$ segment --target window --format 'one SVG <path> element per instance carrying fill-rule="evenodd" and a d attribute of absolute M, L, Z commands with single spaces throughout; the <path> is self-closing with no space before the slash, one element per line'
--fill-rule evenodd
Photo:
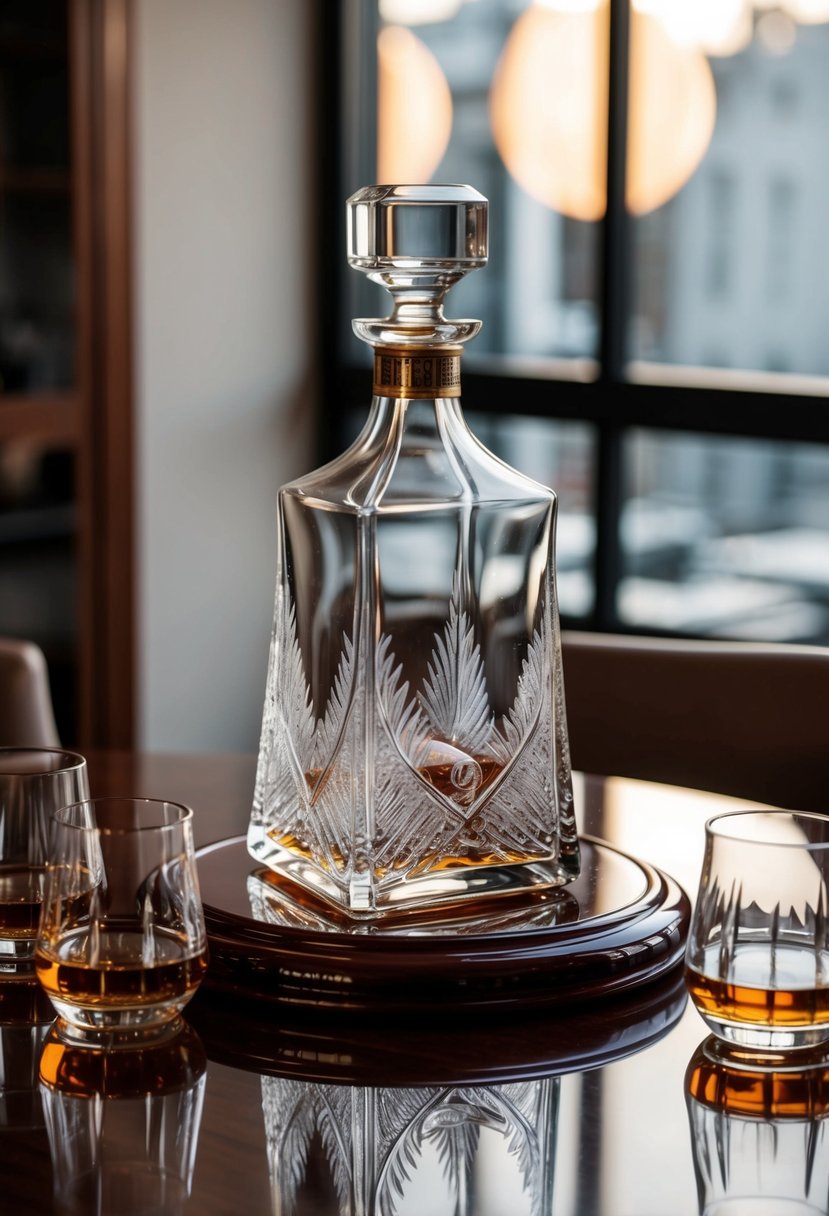
<path fill-rule="evenodd" d="M 590 628 L 829 643 L 829 486 L 829 243 L 824 238 L 823 202 L 829 185 L 829 20 L 798 23 L 795 2 L 678 5 L 672 0 L 420 0 L 345 0 L 327 22 L 327 78 L 333 82 L 322 119 L 340 129 L 340 157 L 323 181 L 336 248 L 325 263 L 324 347 L 335 352 L 323 391 L 326 455 L 340 449 L 366 415 L 370 385 L 368 353 L 350 336 L 350 317 L 377 313 L 379 296 L 344 264 L 342 200 L 359 186 L 378 179 L 378 153 L 399 180 L 469 181 L 491 199 L 491 263 L 452 293 L 456 313 L 481 317 L 485 328 L 464 359 L 464 405 L 478 435 L 514 465 L 554 486 L 560 497 L 558 563 L 563 621 Z"/>

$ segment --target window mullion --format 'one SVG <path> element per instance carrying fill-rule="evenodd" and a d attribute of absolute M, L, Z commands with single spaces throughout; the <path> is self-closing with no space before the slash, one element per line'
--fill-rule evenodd
<path fill-rule="evenodd" d="M 608 395 L 624 380 L 631 280 L 630 221 L 626 206 L 626 159 L 629 92 L 630 13 L 629 0 L 610 0 L 606 208 L 601 234 L 600 323 L 599 359 L 600 363 L 600 391 Z M 613 418 L 607 418 L 597 425 L 595 586 L 596 592 L 594 615 L 598 628 L 613 628 L 617 622 L 617 592 L 622 569 L 619 522 L 623 499 L 622 434 L 620 427 Z"/>
<path fill-rule="evenodd" d="M 626 155 L 628 124 L 629 84 L 630 19 L 629 0 L 610 0 L 610 40 L 608 96 L 606 211 L 601 233 L 600 328 L 599 356 L 602 380 L 613 383 L 624 379 L 627 356 L 626 345 L 630 299 L 630 219 L 626 206 Z"/>

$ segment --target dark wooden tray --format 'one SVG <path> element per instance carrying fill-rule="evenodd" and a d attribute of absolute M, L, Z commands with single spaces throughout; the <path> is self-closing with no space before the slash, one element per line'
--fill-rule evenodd
<path fill-rule="evenodd" d="M 213 993 L 245 994 L 291 1009 L 419 1016 L 572 1007 L 649 983 L 669 973 L 682 959 L 690 914 L 689 900 L 677 883 L 659 870 L 593 838 L 582 838 L 582 874 L 564 890 L 521 902 L 492 901 L 489 919 L 469 915 L 423 923 L 406 916 L 395 923 L 349 923 L 290 891 L 252 860 L 241 836 L 199 850 L 198 862 L 211 956 L 206 986 Z M 286 923 L 272 923 L 252 917 L 249 888 L 271 900 L 271 914 Z"/>
<path fill-rule="evenodd" d="M 676 968 L 667 976 L 592 1005 L 571 1009 L 534 1009 L 527 1014 L 456 1019 L 432 1018 L 408 1019 L 386 1018 L 381 1028 L 373 1017 L 344 1018 L 337 1014 L 313 1018 L 280 1007 L 275 1018 L 272 1004 L 237 993 L 217 993 L 203 986 L 184 1014 L 199 1036 L 211 1061 L 247 1071 L 307 1081 L 348 1085 L 418 1087 L 445 1084 L 498 1084 L 595 1069 L 641 1051 L 663 1038 L 679 1022 L 688 1000 L 681 968 Z"/>

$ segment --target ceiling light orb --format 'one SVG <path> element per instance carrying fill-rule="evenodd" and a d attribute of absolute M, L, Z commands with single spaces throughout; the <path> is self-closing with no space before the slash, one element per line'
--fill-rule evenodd
<path fill-rule="evenodd" d="M 378 136 L 377 181 L 382 182 L 422 183 L 430 180 L 445 153 L 451 135 L 453 111 L 451 91 L 442 69 L 435 56 L 411 30 L 398 26 L 388 26 L 381 30 L 378 39 Z"/>
<path fill-rule="evenodd" d="M 753 37 L 753 17 L 752 0 L 694 0 L 693 4 L 672 0 L 633 0 L 634 8 L 659 20 L 671 38 L 683 46 L 695 47 L 710 55 L 723 57 L 732 55 L 747 47 Z"/>
<path fill-rule="evenodd" d="M 452 19 L 462 6 L 463 0 L 380 0 L 379 5 L 380 16 L 388 24 L 413 25 L 443 22 Z"/>
<path fill-rule="evenodd" d="M 603 0 L 536 0 L 536 4 L 540 7 L 547 8 L 557 12 L 577 12 L 594 11 L 602 7 Z"/>
<path fill-rule="evenodd" d="M 829 22 L 829 0 L 785 0 L 782 6 L 795 21 L 801 24 L 819 24 Z"/>
<path fill-rule="evenodd" d="M 609 27 L 606 6 L 561 11 L 541 4 L 528 8 L 515 22 L 495 72 L 490 94 L 490 121 L 495 145 L 509 173 L 530 196 L 561 213 L 578 219 L 597 220 L 604 214 L 608 92 L 607 77 Z"/>
<path fill-rule="evenodd" d="M 781 10 L 771 10 L 761 14 L 757 22 L 755 32 L 758 43 L 771 55 L 786 56 L 794 46 L 797 39 L 797 26 L 789 13 Z"/>
<path fill-rule="evenodd" d="M 496 69 L 490 96 L 490 117 L 495 145 L 510 174 L 527 193 L 558 212 L 581 220 L 598 220 L 606 210 L 606 179 L 609 41 L 608 0 L 579 11 L 555 7 L 547 0 L 529 8 L 517 19 Z M 713 76 L 705 55 L 696 47 L 680 45 L 650 12 L 632 11 L 629 122 L 627 169 L 627 205 L 634 214 L 643 214 L 663 204 L 682 187 L 700 163 L 713 133 L 717 109 Z"/>
<path fill-rule="evenodd" d="M 630 87 L 627 169 L 627 206 L 633 214 L 645 214 L 664 204 L 682 188 L 697 168 L 709 147 L 716 121 L 716 90 L 712 72 L 704 53 L 696 47 L 677 45 L 657 19 L 646 14 L 634 14 L 631 35 Z"/>

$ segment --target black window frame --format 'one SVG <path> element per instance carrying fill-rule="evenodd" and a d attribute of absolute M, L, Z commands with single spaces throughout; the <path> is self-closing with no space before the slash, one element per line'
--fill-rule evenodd
<path fill-rule="evenodd" d="M 505 401 L 514 404 L 519 394 L 521 415 L 592 424 L 595 434 L 594 503 L 596 545 L 593 557 L 594 605 L 587 615 L 563 619 L 563 624 L 594 631 L 682 636 L 682 631 L 634 626 L 620 619 L 616 607 L 623 562 L 618 524 L 624 497 L 623 440 L 633 430 L 680 432 L 740 439 L 829 444 L 829 380 L 791 375 L 765 377 L 774 387 L 756 389 L 758 376 L 747 372 L 744 385 L 733 374 L 716 384 L 716 371 L 704 368 L 701 376 L 674 374 L 675 369 L 660 368 L 645 382 L 631 378 L 626 344 L 632 285 L 632 218 L 625 207 L 625 185 L 631 21 L 629 0 L 609 0 L 610 42 L 606 214 L 600 224 L 598 280 L 599 336 L 596 379 L 587 381 L 561 377 L 552 362 L 549 376 L 498 370 L 495 358 L 485 370 L 464 365 L 464 401 L 470 412 L 503 416 Z M 316 176 L 320 202 L 318 276 L 319 401 L 318 458 L 327 461 L 343 449 L 348 436 L 347 419 L 354 410 L 367 408 L 370 380 L 365 366 L 356 367 L 347 357 L 346 275 L 350 273 L 345 260 L 345 199 L 354 189 L 373 180 L 371 167 L 376 161 L 376 132 L 360 130 L 360 154 L 349 161 L 345 123 L 356 127 L 360 114 L 376 112 L 376 79 L 370 71 L 348 71 L 349 59 L 374 42 L 379 28 L 376 0 L 319 0 L 319 159 Z"/>

